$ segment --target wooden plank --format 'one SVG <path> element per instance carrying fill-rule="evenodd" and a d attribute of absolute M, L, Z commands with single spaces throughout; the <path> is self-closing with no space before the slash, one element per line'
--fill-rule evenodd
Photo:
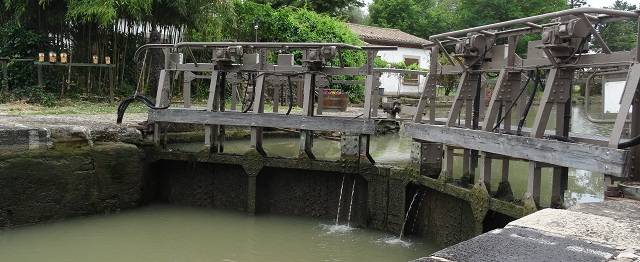
<path fill-rule="evenodd" d="M 267 113 L 261 114 L 257 114 L 234 112 L 210 112 L 198 110 L 177 109 L 153 110 L 149 110 L 149 121 L 152 123 L 162 122 L 194 124 L 215 125 L 228 125 L 232 126 L 285 128 L 298 129 L 317 131 L 328 131 L 343 132 L 357 134 L 375 134 L 375 121 L 371 119 L 358 119 L 335 117 L 320 117 L 297 115 L 290 115 Z"/>
<path fill-rule="evenodd" d="M 476 150 L 523 159 L 590 171 L 610 174 L 621 177 L 626 177 L 629 151 L 593 145 L 577 143 L 570 143 L 553 140 L 520 136 L 501 134 L 483 131 L 441 126 L 410 123 L 405 123 L 405 134 L 415 139 L 434 142 Z"/>

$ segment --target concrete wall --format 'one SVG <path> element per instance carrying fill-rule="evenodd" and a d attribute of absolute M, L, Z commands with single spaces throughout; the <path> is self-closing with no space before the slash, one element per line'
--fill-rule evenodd
<path fill-rule="evenodd" d="M 422 86 L 426 80 L 426 77 L 420 76 L 418 85 L 406 85 L 402 83 L 402 79 L 400 74 L 383 73 L 380 79 L 381 83 L 381 88 L 384 88 L 384 94 L 390 96 L 395 96 L 399 94 L 406 95 L 418 96 L 421 91 L 420 86 Z M 391 63 L 396 63 L 403 62 L 405 57 L 419 59 L 419 64 L 420 68 L 429 68 L 430 59 L 429 52 L 423 49 L 413 48 L 399 47 L 397 51 L 382 51 L 378 53 L 382 60 Z"/>
<path fill-rule="evenodd" d="M 261 167 L 255 180 L 246 174 L 247 166 L 178 160 L 153 160 L 145 165 L 144 152 L 133 145 L 118 143 L 109 143 L 92 146 L 59 148 L 45 151 L 26 151 L 9 155 L 0 155 L 0 227 L 17 226 L 76 216 L 97 214 L 135 207 L 154 201 L 162 201 L 174 204 L 245 211 L 255 203 L 255 212 L 323 218 L 331 224 L 336 218 L 343 178 L 340 224 L 345 224 L 348 219 L 352 188 L 355 188 L 352 208 L 351 225 L 376 229 L 395 234 L 399 234 L 413 196 L 417 192 L 421 192 L 405 226 L 405 235 L 416 235 L 432 239 L 444 246 L 460 242 L 475 236 L 474 218 L 470 203 L 456 197 L 409 182 L 414 181 L 416 174 L 404 171 L 394 172 L 390 169 L 361 163 L 356 174 L 345 174 L 335 171 L 323 171 L 303 169 L 302 164 L 291 159 L 290 168 Z M 484 228 L 495 228 L 495 219 L 490 215 Z M 255 159 L 256 163 L 269 160 Z M 249 189 L 255 183 L 255 191 Z M 255 192 L 255 200 L 250 193 Z"/>
<path fill-rule="evenodd" d="M 4 154 L 0 155 L 0 228 L 44 222 L 63 218 L 109 212 L 136 207 L 144 201 L 144 167 L 143 154 L 136 146 L 119 143 L 98 144 L 93 147 L 67 148 L 59 148 L 52 150 Z"/>

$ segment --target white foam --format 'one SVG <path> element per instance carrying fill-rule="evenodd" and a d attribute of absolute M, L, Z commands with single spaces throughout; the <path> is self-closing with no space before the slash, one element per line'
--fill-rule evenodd
<path fill-rule="evenodd" d="M 347 225 L 339 225 L 333 224 L 335 225 L 330 225 L 322 224 L 321 226 L 323 230 L 324 231 L 325 231 L 329 234 L 338 234 L 347 233 L 355 229 L 356 228 L 351 227 Z"/>
<path fill-rule="evenodd" d="M 397 237 L 388 237 L 380 239 L 376 242 L 387 244 L 385 245 L 400 246 L 405 247 L 407 248 L 412 246 L 413 244 L 412 242 L 406 241 L 401 239 Z"/>

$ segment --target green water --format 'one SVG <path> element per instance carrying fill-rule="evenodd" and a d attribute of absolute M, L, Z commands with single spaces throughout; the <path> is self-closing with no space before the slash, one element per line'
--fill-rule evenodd
<path fill-rule="evenodd" d="M 386 244 L 384 240 L 391 237 L 376 231 L 356 229 L 346 233 L 331 233 L 323 224 L 332 222 L 313 219 L 267 215 L 252 216 L 242 213 L 205 209 L 157 205 L 153 205 L 114 215 L 72 219 L 55 223 L 32 226 L 0 232 L 0 261 L 45 261 L 49 262 L 86 261 L 106 262 L 147 261 L 167 262 L 186 261 L 358 261 L 407 261 L 428 255 L 437 249 L 426 243 L 415 242 L 409 246 Z"/>

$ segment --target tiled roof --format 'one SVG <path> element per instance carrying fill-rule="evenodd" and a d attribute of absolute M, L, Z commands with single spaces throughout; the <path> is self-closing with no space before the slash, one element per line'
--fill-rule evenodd
<path fill-rule="evenodd" d="M 357 24 L 347 23 L 348 27 L 361 38 L 360 39 L 367 43 L 377 45 L 400 46 L 407 47 L 422 48 L 422 45 L 431 43 L 430 41 L 420 38 L 397 29 L 376 27 Z"/>

